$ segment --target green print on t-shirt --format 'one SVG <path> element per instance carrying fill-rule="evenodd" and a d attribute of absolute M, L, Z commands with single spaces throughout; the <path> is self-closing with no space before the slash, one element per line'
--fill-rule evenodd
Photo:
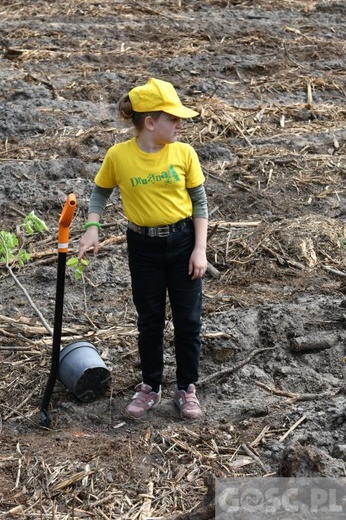
<path fill-rule="evenodd" d="M 130 177 L 131 186 L 134 187 L 151 184 L 154 184 L 158 182 L 163 182 L 166 184 L 177 182 L 179 182 L 180 178 L 173 165 L 169 165 L 168 171 L 165 171 L 158 175 L 156 174 L 150 173 L 145 177 Z"/>

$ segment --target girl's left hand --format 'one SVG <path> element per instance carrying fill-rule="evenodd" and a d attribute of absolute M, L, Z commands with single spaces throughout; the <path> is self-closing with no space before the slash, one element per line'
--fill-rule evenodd
<path fill-rule="evenodd" d="M 205 249 L 199 249 L 195 248 L 192 253 L 190 257 L 188 271 L 189 275 L 192 275 L 191 279 L 193 280 L 198 278 L 202 278 L 205 273 L 207 269 L 207 262 L 206 253 Z"/>

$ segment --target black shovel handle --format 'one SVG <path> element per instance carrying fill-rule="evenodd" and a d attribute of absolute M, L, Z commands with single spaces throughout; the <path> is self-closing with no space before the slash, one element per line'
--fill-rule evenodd
<path fill-rule="evenodd" d="M 58 374 L 61 343 L 62 320 L 64 295 L 66 260 L 66 256 L 68 248 L 69 228 L 72 221 L 76 205 L 76 198 L 74 194 L 70 194 L 67 199 L 59 220 L 58 247 L 58 262 L 57 275 L 56 294 L 53 339 L 51 362 L 51 366 L 49 375 L 44 394 L 42 400 L 40 410 L 40 423 L 42 426 L 49 427 L 51 422 L 48 413 L 48 409 L 55 384 Z"/>

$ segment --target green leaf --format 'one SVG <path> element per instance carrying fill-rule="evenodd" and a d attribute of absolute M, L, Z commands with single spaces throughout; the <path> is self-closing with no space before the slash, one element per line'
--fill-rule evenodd
<path fill-rule="evenodd" d="M 81 279 L 83 274 L 83 268 L 82 270 L 80 266 L 79 268 L 76 269 L 75 274 L 75 278 L 77 281 Z"/>
<path fill-rule="evenodd" d="M 33 235 L 34 233 L 34 231 L 30 224 L 27 222 L 28 223 L 24 223 L 23 226 L 25 230 L 25 232 L 29 235 Z"/>
<path fill-rule="evenodd" d="M 27 262 L 31 257 L 31 255 L 26 251 L 22 249 L 21 248 L 18 252 L 18 259 L 19 257 L 20 261 Z"/>
<path fill-rule="evenodd" d="M 88 265 L 89 263 L 88 261 L 84 259 L 78 260 L 78 257 L 71 257 L 66 263 L 66 265 L 70 267 L 74 272 L 74 276 L 76 281 L 80 280 L 82 278 L 84 270 Z"/>
<path fill-rule="evenodd" d="M 69 259 L 66 263 L 66 265 L 72 268 L 77 267 L 77 266 L 79 262 L 78 263 L 78 259 L 77 257 L 73 257 Z"/>
<path fill-rule="evenodd" d="M 17 236 L 13 233 L 6 231 L 0 231 L 0 248 L 1 262 L 6 263 L 6 260 L 11 261 L 14 257 L 13 252 L 18 246 L 19 242 Z"/>

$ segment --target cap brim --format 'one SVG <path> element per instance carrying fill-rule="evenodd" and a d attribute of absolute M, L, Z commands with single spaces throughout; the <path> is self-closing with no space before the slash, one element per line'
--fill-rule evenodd
<path fill-rule="evenodd" d="M 173 107 L 165 108 L 163 111 L 171 115 L 181 118 L 185 119 L 195 117 L 199 115 L 199 112 L 196 111 L 188 108 L 182 105 L 178 107 Z"/>

